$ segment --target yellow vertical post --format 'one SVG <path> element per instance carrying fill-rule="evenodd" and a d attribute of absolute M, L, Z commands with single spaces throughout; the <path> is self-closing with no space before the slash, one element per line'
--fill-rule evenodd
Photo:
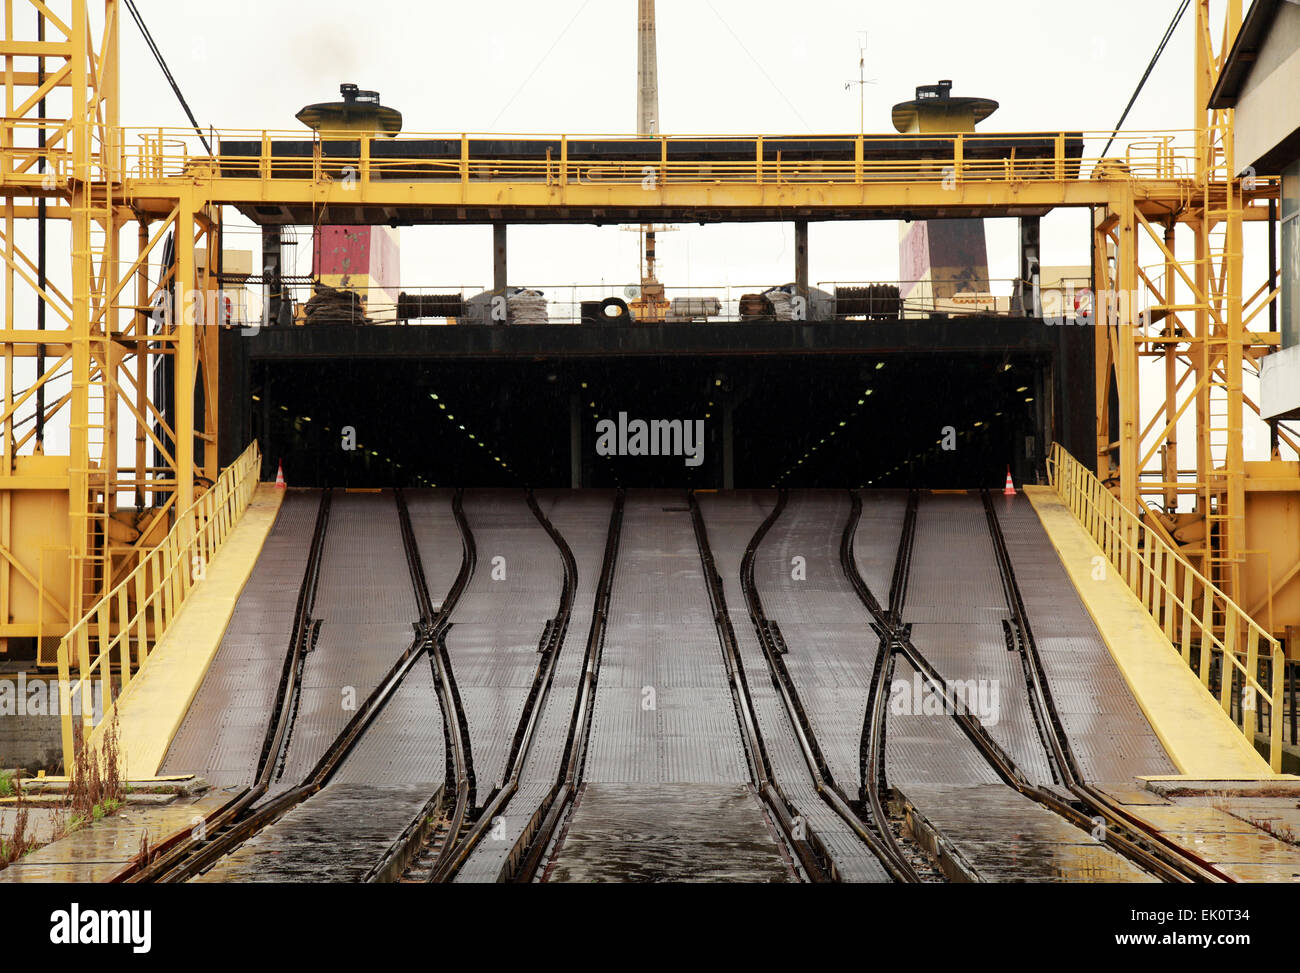
<path fill-rule="evenodd" d="M 147 477 L 147 454 L 148 374 L 149 357 L 146 344 L 142 340 L 149 332 L 150 317 L 145 308 L 149 300 L 150 286 L 148 261 L 141 261 L 137 276 L 136 298 L 135 361 L 135 410 L 138 416 L 136 424 L 134 468 L 136 506 L 144 508 L 146 501 L 145 481 Z M 138 256 L 145 254 L 149 244 L 148 224 L 142 219 L 138 226 Z"/>
<path fill-rule="evenodd" d="M 1178 506 L 1178 494 L 1176 484 L 1178 480 L 1177 385 L 1178 344 L 1171 340 L 1164 345 L 1165 385 L 1165 420 L 1168 428 L 1162 453 L 1162 478 L 1167 485 L 1164 491 L 1164 507 L 1171 512 Z M 1163 301 L 1167 308 L 1176 305 L 1177 274 L 1173 259 L 1166 259 Z M 1165 246 L 1171 256 L 1176 255 L 1176 239 L 1175 224 L 1172 220 L 1166 225 Z M 1166 310 L 1165 337 L 1173 338 L 1178 328 L 1179 320 L 1173 310 Z"/>
<path fill-rule="evenodd" d="M 203 298 L 197 291 L 195 264 L 194 191 L 185 187 L 180 194 L 175 231 L 176 251 L 176 306 L 174 310 L 174 368 L 175 414 L 176 516 L 185 516 L 194 500 L 194 433 L 195 347 L 197 302 Z"/>
<path fill-rule="evenodd" d="M 70 123 L 72 138 L 71 206 L 72 322 L 69 335 L 72 366 L 70 399 L 69 460 L 70 579 L 67 625 L 72 626 L 80 618 L 84 605 L 89 549 L 89 408 L 90 354 L 89 327 L 93 281 L 90 250 L 92 213 L 90 179 L 91 122 L 89 104 L 91 100 L 89 69 L 90 44 L 85 0 L 72 0 L 70 24 L 72 57 L 70 66 L 72 103 Z"/>
<path fill-rule="evenodd" d="M 1131 186 L 1126 186 L 1119 204 L 1119 246 L 1117 250 L 1117 264 L 1118 292 L 1115 303 L 1117 314 L 1117 343 L 1116 350 L 1119 378 L 1121 503 L 1136 515 L 1139 511 L 1138 474 L 1138 440 L 1140 424 L 1140 401 L 1138 385 L 1138 351 L 1140 342 L 1138 300 L 1138 233 L 1134 194 Z"/>

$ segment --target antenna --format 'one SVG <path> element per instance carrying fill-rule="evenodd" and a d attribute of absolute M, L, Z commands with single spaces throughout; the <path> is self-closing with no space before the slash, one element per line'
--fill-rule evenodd
<path fill-rule="evenodd" d="M 860 134 L 865 134 L 865 85 L 875 84 L 876 79 L 865 79 L 865 59 L 867 46 L 868 32 L 864 31 L 857 31 L 861 39 L 859 47 L 859 79 L 847 81 L 844 86 L 844 90 L 849 90 L 855 85 L 859 87 L 860 103 Z"/>

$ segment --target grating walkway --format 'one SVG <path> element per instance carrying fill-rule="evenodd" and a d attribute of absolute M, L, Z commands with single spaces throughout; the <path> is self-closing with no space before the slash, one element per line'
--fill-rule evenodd
<path fill-rule="evenodd" d="M 1009 617 L 982 499 L 978 494 L 952 495 L 922 494 L 919 505 L 909 586 L 902 619 L 912 624 L 912 642 L 946 680 L 969 682 L 990 705 L 990 712 L 978 714 L 994 739 L 1008 752 L 1031 781 L 1042 784 L 1053 783 L 1050 765 L 1029 702 L 1020 654 L 1008 649 L 1002 622 Z"/>
<path fill-rule="evenodd" d="M 1013 498 L 995 497 L 995 504 L 1037 647 L 1058 711 L 1082 773 L 1088 781 L 1131 785 L 1135 776 L 1173 774 L 1177 772 L 1118 669 L 1030 502 L 1021 494 Z"/>
<path fill-rule="evenodd" d="M 236 606 L 216 655 L 158 771 L 162 776 L 195 773 L 217 787 L 247 787 L 254 779 L 292 635 L 296 604 L 307 562 L 320 502 L 320 491 L 289 491 Z"/>
<path fill-rule="evenodd" d="M 454 676 L 469 726 L 470 746 L 476 780 L 476 800 L 480 808 L 503 781 L 514 736 L 541 659 L 538 650 L 545 623 L 555 615 L 563 588 L 563 562 L 558 548 L 530 510 L 523 491 L 477 490 L 464 493 L 464 512 L 475 541 L 478 566 L 452 614 L 446 643 Z"/>
<path fill-rule="evenodd" d="M 270 793 L 277 793 L 303 781 L 365 700 L 375 690 L 413 640 L 418 611 L 402 541 L 397 508 L 391 492 L 379 494 L 337 494 L 333 496 L 312 617 L 322 622 L 318 640 L 304 661 L 298 707 L 281 773 Z"/>
<path fill-rule="evenodd" d="M 604 491 L 576 491 L 553 490 L 536 492 L 535 497 L 539 507 L 568 543 L 577 564 L 577 584 L 568 628 L 535 731 L 532 746 L 525 760 L 519 787 L 498 822 L 474 850 L 455 877 L 457 882 L 491 882 L 497 879 L 509 853 L 531 817 L 553 787 L 560 772 L 583 664 L 614 494 Z"/>
<path fill-rule="evenodd" d="M 633 491 L 626 497 L 618 561 L 614 575 L 608 624 L 600 671 L 584 780 L 603 783 L 749 783 L 749 774 L 709 602 L 687 503 L 681 493 Z"/>
<path fill-rule="evenodd" d="M 853 798 L 861 789 L 861 746 L 867 696 L 875 663 L 878 640 L 870 616 L 844 574 L 840 558 L 841 539 L 850 511 L 850 496 L 844 491 L 791 491 L 787 505 L 757 551 L 754 576 L 767 618 L 777 623 L 789 650 L 784 658 L 836 784 Z M 799 558 L 807 576 L 795 577 L 800 565 Z"/>
<path fill-rule="evenodd" d="M 773 684 L 765 656 L 749 616 L 740 579 L 740 568 L 745 550 L 756 531 L 776 503 L 775 491 L 739 491 L 716 494 L 700 494 L 699 500 L 716 566 L 723 581 L 724 594 L 758 722 L 771 766 L 772 777 L 812 831 L 823 841 L 842 880 L 853 882 L 889 882 L 888 872 L 839 816 L 818 796 L 783 702 Z"/>

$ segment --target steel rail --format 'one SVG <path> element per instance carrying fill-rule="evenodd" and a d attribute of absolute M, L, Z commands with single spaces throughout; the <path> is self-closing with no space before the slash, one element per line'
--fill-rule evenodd
<path fill-rule="evenodd" d="M 1181 874 L 1184 880 L 1234 882 L 1233 878 L 1193 851 L 1172 841 L 1152 826 L 1142 821 L 1085 780 L 1056 706 L 1023 600 L 997 512 L 989 492 L 982 489 L 982 498 L 1001 580 L 1016 631 L 1019 651 L 1025 669 L 1031 708 L 1040 732 L 1050 743 L 1049 756 L 1066 789 L 1096 818 L 1103 819 L 1106 836 L 1118 831 L 1116 847 L 1148 870 L 1163 875 L 1170 868 Z"/>
<path fill-rule="evenodd" d="M 476 569 L 477 551 L 473 534 L 463 509 L 463 490 L 457 490 L 452 501 L 452 511 L 462 542 L 461 566 L 447 594 L 438 608 L 434 609 L 404 494 L 398 493 L 398 503 L 402 526 L 402 535 L 422 620 L 426 628 L 426 641 L 443 721 L 447 767 L 442 795 L 451 787 L 454 797 L 450 813 L 438 827 L 443 841 L 433 865 L 436 870 L 449 851 L 452 839 L 459 834 L 473 805 L 476 784 L 467 718 L 461 701 L 445 639 L 454 610 Z M 425 817 L 423 809 L 420 817 L 366 875 L 368 882 L 396 870 L 391 864 L 399 857 L 413 857 L 415 844 L 427 836 L 417 823 Z"/>
<path fill-rule="evenodd" d="M 417 583 L 418 553 L 412 546 L 403 497 L 395 492 L 395 502 L 403 530 L 404 548 L 423 617 L 415 623 L 415 637 L 372 693 L 363 702 L 357 712 L 320 757 L 302 783 L 258 806 L 253 792 L 259 790 L 264 795 L 283 760 L 283 748 L 287 746 L 296 706 L 292 699 L 301 675 L 302 651 L 316 627 L 310 617 L 322 556 L 324 532 L 320 517 L 297 610 L 295 644 L 298 651 L 293 668 L 296 674 L 283 702 L 275 734 L 279 749 L 268 753 L 257 786 L 219 812 L 220 818 L 212 822 L 218 830 L 209 837 L 207 826 L 155 868 L 149 877 L 158 882 L 181 882 L 196 877 L 279 818 L 321 790 L 328 783 L 409 673 L 414 664 L 429 650 L 430 634 L 424 617 L 427 601 L 423 600 Z M 461 574 L 465 574 L 466 562 L 463 558 Z"/>
<path fill-rule="evenodd" d="M 758 795 L 771 812 L 787 843 L 797 856 L 809 881 L 816 883 L 832 881 L 834 876 L 833 860 L 821 840 L 787 797 L 783 789 L 771 774 L 771 763 L 763 737 L 726 602 L 723 586 L 709 542 L 707 529 L 697 497 L 692 490 L 687 497 L 714 621 L 753 781 Z"/>
<path fill-rule="evenodd" d="M 565 642 L 578 580 L 577 562 L 568 544 L 537 503 L 533 490 L 528 490 L 527 499 L 530 510 L 558 549 L 563 564 L 564 578 L 556 614 L 545 626 L 539 647 L 541 655 L 516 731 L 507 761 L 507 774 L 502 786 L 491 797 L 468 832 L 443 856 L 439 865 L 429 872 L 426 881 L 430 883 L 451 881 L 497 818 L 503 813 L 518 790 L 519 783 L 553 679 L 560 652 Z"/>
<path fill-rule="evenodd" d="M 270 824 L 321 790 L 351 753 L 368 728 L 394 694 L 415 663 L 428 650 L 428 640 L 421 623 L 416 621 L 413 641 L 395 662 L 378 686 L 362 703 L 357 712 L 318 760 L 302 783 L 276 796 L 263 805 L 253 807 L 251 813 L 230 823 L 225 829 L 198 845 L 189 856 L 159 877 L 157 881 L 168 883 L 186 881 L 204 872 Z M 309 613 L 315 599 L 315 580 L 319 575 L 321 554 L 318 550 L 310 594 L 301 619 L 305 625 L 310 622 Z M 394 497 L 400 523 L 406 523 L 404 500 L 396 491 Z M 412 566 L 413 549 L 406 543 L 406 532 L 403 530 L 404 548 L 409 570 Z M 279 762 L 285 758 L 281 752 Z"/>
<path fill-rule="evenodd" d="M 175 832 L 157 846 L 149 849 L 147 859 L 138 859 L 111 878 L 111 882 L 145 883 L 157 881 L 197 852 L 209 833 L 217 833 L 231 826 L 266 794 L 274 780 L 287 746 L 296 709 L 303 659 L 314 633 L 310 615 L 313 608 L 333 494 L 327 489 L 322 492 L 303 576 L 295 606 L 294 620 L 278 686 L 273 720 L 267 726 L 253 784 L 240 790 L 228 801 L 204 817 L 199 824 Z"/>
<path fill-rule="evenodd" d="M 888 694 L 884 691 L 893 669 L 893 629 L 877 626 L 879 644 L 868 693 L 860 748 L 861 770 L 861 798 L 878 830 L 887 837 L 891 855 L 899 866 L 915 872 L 893 831 L 882 795 L 888 792 L 885 759 L 886 705 Z M 910 498 L 895 560 L 890 589 L 888 616 L 895 624 L 900 623 L 910 573 L 913 533 L 908 527 L 915 524 L 916 508 L 914 498 Z M 853 548 L 862 508 L 860 497 L 852 493 L 850 511 L 841 536 L 840 555 L 842 568 L 850 582 L 857 571 Z"/>
<path fill-rule="evenodd" d="M 894 880 L 909 883 L 920 882 L 919 877 L 897 844 L 887 822 L 864 821 L 854 810 L 846 797 L 835 783 L 791 676 L 781 656 L 786 649 L 778 628 L 766 617 L 754 577 L 754 562 L 758 548 L 787 505 L 789 492 L 782 490 L 772 511 L 759 527 L 747 547 L 741 564 L 741 581 L 750 617 L 765 655 L 773 683 L 781 697 L 816 791 L 881 862 Z"/>
<path fill-rule="evenodd" d="M 933 691 L 944 700 L 946 710 L 980 752 L 988 764 L 1005 784 L 1081 829 L 1091 834 L 1096 823 L 1093 817 L 1049 790 L 1032 783 L 1013 759 L 993 738 L 978 719 L 955 697 L 946 681 L 925 655 L 913 643 L 906 625 L 894 624 L 888 612 L 881 607 L 856 568 L 856 563 L 850 562 L 849 579 L 878 626 L 891 633 L 893 651 L 901 655 L 927 680 Z M 1108 825 L 1103 832 L 1103 841 L 1122 855 L 1139 864 L 1143 869 L 1167 882 L 1213 881 L 1218 877 L 1212 867 L 1206 868 L 1175 855 L 1157 853 L 1130 837 L 1127 829 Z M 1102 815 L 1103 821 L 1114 821 L 1122 815 Z M 912 518 L 908 526 L 914 533 L 916 518 Z"/>
<path fill-rule="evenodd" d="M 577 792 L 585 762 L 609 610 L 610 600 L 623 520 L 624 492 L 620 489 L 616 495 L 611 510 L 601 568 L 584 655 L 582 680 L 575 700 L 566 741 L 565 754 L 556 782 L 530 818 L 524 830 L 514 844 L 499 874 L 499 880 L 506 882 L 529 882 L 537 875 L 543 860 Z"/>

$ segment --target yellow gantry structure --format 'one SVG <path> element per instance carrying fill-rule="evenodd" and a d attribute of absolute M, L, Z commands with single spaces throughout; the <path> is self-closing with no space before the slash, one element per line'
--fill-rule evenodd
<path fill-rule="evenodd" d="M 276 222 L 391 222 L 670 222 L 773 219 L 881 219 L 1036 215 L 1065 206 L 1093 213 L 1098 474 L 1120 500 L 1277 636 L 1300 622 L 1300 539 L 1280 532 L 1287 510 L 1252 498 L 1300 498 L 1299 444 L 1282 432 L 1271 462 L 1246 463 L 1242 421 L 1255 408 L 1243 382 L 1279 344 L 1260 316 L 1278 292 L 1273 279 L 1245 297 L 1243 226 L 1267 218 L 1276 180 L 1239 180 L 1232 154 L 1232 111 L 1207 111 L 1210 92 L 1242 19 L 1238 0 L 1216 26 L 1207 0 L 1196 2 L 1195 118 L 1185 131 L 1122 134 L 1105 160 L 1070 148 L 1101 144 L 1108 133 L 1049 132 L 1050 151 L 1019 154 L 1015 134 L 925 134 L 909 158 L 906 136 L 888 135 L 896 151 L 886 160 L 871 152 L 872 135 L 799 138 L 803 153 L 783 159 L 783 138 L 746 137 L 753 158 L 719 162 L 682 161 L 671 135 L 629 140 L 639 151 L 594 162 L 568 157 L 573 137 L 548 137 L 545 151 L 529 161 L 484 157 L 469 134 L 388 138 L 382 155 L 354 134 L 213 131 L 210 153 L 193 130 L 123 127 L 119 120 L 119 0 L 4 0 L 4 116 L 0 139 L 5 302 L 0 488 L 0 639 L 40 638 L 42 662 L 96 601 L 133 571 L 217 477 L 220 226 L 224 207 L 275 215 Z M 406 139 L 448 139 L 458 150 L 439 162 L 400 154 Z M 42 215 L 71 256 L 47 263 L 36 249 Z M 149 392 L 152 375 L 162 376 L 170 408 L 160 408 Z M 276 153 L 282 138 L 308 144 L 306 155 Z M 837 151 L 811 162 L 806 147 L 820 140 Z M 1196 442 L 1179 442 L 1179 424 L 1195 417 Z M 1153 395 L 1152 360 L 1163 366 L 1164 396 Z M 1011 147 L 997 159 L 979 150 L 991 138 Z M 235 141 L 246 147 L 235 159 L 220 149 Z M 644 158 L 647 141 L 659 147 L 657 161 Z"/>

